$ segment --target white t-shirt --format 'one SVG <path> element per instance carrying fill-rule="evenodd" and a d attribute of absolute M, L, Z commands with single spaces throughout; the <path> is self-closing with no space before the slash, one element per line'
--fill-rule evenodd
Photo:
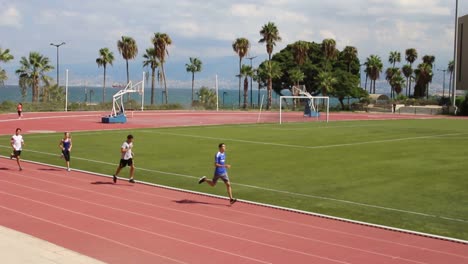
<path fill-rule="evenodd" d="M 13 148 L 17 151 L 23 150 L 22 149 L 22 145 L 24 142 L 22 135 L 13 135 L 11 139 L 11 143 L 13 144 Z"/>
<path fill-rule="evenodd" d="M 131 143 L 124 142 L 121 147 L 123 149 L 127 151 L 121 154 L 121 159 L 128 160 L 132 158 L 133 156 L 132 152 L 133 142 Z"/>

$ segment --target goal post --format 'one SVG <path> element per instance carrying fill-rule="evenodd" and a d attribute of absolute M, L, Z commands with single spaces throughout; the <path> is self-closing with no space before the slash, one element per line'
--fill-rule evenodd
<path fill-rule="evenodd" d="M 329 105 L 330 101 L 328 96 L 312 96 L 309 94 L 305 94 L 300 96 L 280 96 L 280 101 L 279 105 L 280 109 L 279 114 L 279 120 L 280 124 L 281 124 L 288 120 L 301 121 L 301 116 L 303 122 L 305 118 L 314 118 L 318 121 L 323 120 L 329 123 Z M 291 101 L 297 99 L 304 108 L 304 112 L 294 111 L 285 111 L 284 106 L 288 107 L 289 104 L 288 99 L 292 99 Z M 323 109 L 324 110 L 320 111 L 320 104 L 323 104 Z M 323 114 L 325 118 L 321 117 Z M 292 106 L 293 102 L 290 103 Z M 308 110 L 309 112 L 305 111 Z"/>

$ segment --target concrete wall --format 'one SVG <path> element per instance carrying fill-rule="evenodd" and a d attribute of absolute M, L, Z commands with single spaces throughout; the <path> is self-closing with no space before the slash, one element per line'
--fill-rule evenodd
<path fill-rule="evenodd" d="M 456 86 L 457 90 L 468 90 L 468 15 L 459 18 L 458 26 L 457 61 L 457 67 L 456 72 L 457 80 Z"/>

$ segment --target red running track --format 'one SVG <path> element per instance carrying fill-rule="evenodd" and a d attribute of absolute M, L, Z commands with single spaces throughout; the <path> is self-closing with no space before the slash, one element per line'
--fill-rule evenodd
<path fill-rule="evenodd" d="M 13 134 L 16 127 L 21 127 L 24 133 L 72 131 L 107 130 L 142 128 L 209 125 L 232 124 L 278 123 L 279 123 L 279 112 L 264 112 L 259 116 L 258 112 L 232 111 L 147 111 L 141 112 L 127 112 L 128 120 L 127 124 L 104 124 L 100 122 L 102 116 L 108 114 L 108 112 L 49 112 L 25 113 L 23 118 L 19 120 L 16 114 L 0 114 L 0 135 L 4 135 Z M 355 113 L 330 113 L 330 121 L 363 120 L 415 119 L 424 119 L 451 118 L 447 116 L 407 115 L 397 115 L 385 113 L 379 114 Z M 283 114 L 283 122 L 314 122 L 316 118 L 304 118 L 300 112 L 288 112 Z M 322 122 L 325 117 L 321 116 Z"/>
<path fill-rule="evenodd" d="M 131 184 L 122 180 L 113 185 L 111 179 L 80 172 L 67 172 L 56 167 L 26 163 L 23 171 L 18 171 L 14 162 L 0 157 L 0 225 L 23 232 L 108 263 L 313 263 L 320 264 L 343 263 L 402 263 L 468 263 L 468 245 L 382 229 L 240 202 L 230 206 L 227 200 L 140 184 Z"/>

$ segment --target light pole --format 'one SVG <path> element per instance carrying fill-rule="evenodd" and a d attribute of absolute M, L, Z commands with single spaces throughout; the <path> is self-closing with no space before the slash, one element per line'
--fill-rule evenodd
<path fill-rule="evenodd" d="M 50 43 L 51 46 L 55 46 L 57 49 L 57 57 L 56 55 L 57 59 L 57 85 L 59 88 L 59 47 L 66 44 L 67 43 L 63 42 L 59 44 Z"/>
<path fill-rule="evenodd" d="M 457 68 L 457 51 L 458 31 L 458 0 L 456 0 L 455 5 L 455 23 L 454 42 L 454 54 L 453 58 L 454 62 L 454 67 L 452 85 L 452 93 L 453 105 L 455 108 L 456 104 L 456 100 L 455 93 L 456 88 Z"/>
<path fill-rule="evenodd" d="M 250 104 L 252 108 L 253 102 L 252 100 L 253 96 L 253 79 L 251 74 L 250 79 Z M 258 56 L 253 56 L 248 58 L 246 58 L 250 60 L 250 65 L 253 71 L 253 62 L 252 64 L 253 59 L 254 59 Z"/>
<path fill-rule="evenodd" d="M 448 70 L 444 69 L 439 69 L 436 71 L 442 71 L 443 73 L 443 98 L 445 98 L 445 81 L 446 71 Z"/>

